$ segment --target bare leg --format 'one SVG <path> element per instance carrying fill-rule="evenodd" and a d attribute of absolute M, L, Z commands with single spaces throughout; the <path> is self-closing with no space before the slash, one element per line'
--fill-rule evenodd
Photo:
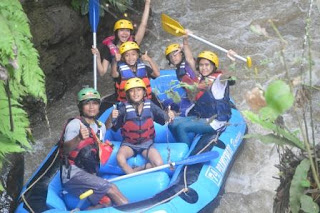
<path fill-rule="evenodd" d="M 117 154 L 117 160 L 119 165 L 126 174 L 129 174 L 135 172 L 127 163 L 127 159 L 133 156 L 134 154 L 133 150 L 130 147 L 126 146 L 121 146 Z"/>
<path fill-rule="evenodd" d="M 153 148 L 155 147 L 151 147 L 150 146 L 149 151 L 147 149 L 142 152 L 142 154 L 146 159 L 150 161 L 151 162 L 146 164 L 146 168 L 150 168 L 159 166 L 163 165 L 163 161 L 161 156 L 157 149 Z"/>
<path fill-rule="evenodd" d="M 117 205 L 123 205 L 128 203 L 128 201 L 126 197 L 122 194 L 116 185 L 112 184 L 112 185 L 107 194 L 107 196 L 109 196 L 112 201 Z"/>

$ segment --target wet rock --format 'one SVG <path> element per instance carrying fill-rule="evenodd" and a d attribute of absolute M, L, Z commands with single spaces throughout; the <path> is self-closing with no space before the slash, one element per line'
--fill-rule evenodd
<path fill-rule="evenodd" d="M 0 192 L 0 212 L 3 213 L 9 212 L 13 212 L 16 206 L 17 198 L 23 186 L 24 168 L 24 158 L 23 154 L 18 153 L 20 154 L 17 154 L 7 155 L 4 162 L 0 177 L 2 183 L 6 191 Z"/>
<path fill-rule="evenodd" d="M 228 193 L 224 194 L 224 195 L 220 201 L 220 206 L 214 210 L 214 213 L 234 213 L 243 212 L 252 213 L 257 212 L 258 208 L 260 213 L 268 213 L 272 212 L 272 209 L 270 209 L 270 205 L 271 207 L 273 202 L 272 198 L 274 193 L 268 191 L 262 190 L 247 195 L 240 193 Z M 236 207 L 238 208 L 230 208 L 230 206 Z"/>

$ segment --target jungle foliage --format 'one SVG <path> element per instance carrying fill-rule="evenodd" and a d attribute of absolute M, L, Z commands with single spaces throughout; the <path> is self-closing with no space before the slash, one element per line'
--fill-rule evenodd
<path fill-rule="evenodd" d="M 306 26 L 304 46 L 305 50 L 302 56 L 302 61 L 300 65 L 301 74 L 299 83 L 295 82 L 296 76 L 291 76 L 286 61 L 285 54 L 286 42 L 281 35 L 275 24 L 270 19 L 269 23 L 274 30 L 280 43 L 280 57 L 285 73 L 285 79 L 271 82 L 266 89 L 257 100 L 264 101 L 254 112 L 249 110 L 243 111 L 244 116 L 253 123 L 259 125 L 271 133 L 265 135 L 259 134 L 251 134 L 244 136 L 247 138 L 256 138 L 265 143 L 272 143 L 277 145 L 280 151 L 280 164 L 278 165 L 281 185 L 289 185 L 289 187 L 279 187 L 278 192 L 279 199 L 289 199 L 276 206 L 275 212 L 291 212 L 295 213 L 302 212 L 315 213 L 319 212 L 320 196 L 319 167 L 318 163 L 320 157 L 317 153 L 315 134 L 314 118 L 313 114 L 316 105 L 313 101 L 312 94 L 317 94 L 320 89 L 315 85 L 313 85 L 311 80 L 314 73 L 313 66 L 313 61 L 311 52 L 312 42 L 310 33 L 311 21 L 312 2 L 311 0 L 308 16 L 306 20 Z M 296 129 L 288 128 L 283 119 L 284 114 L 288 114 L 296 120 L 299 125 Z M 258 26 L 251 26 L 251 30 L 259 35 L 267 36 L 265 29 Z M 257 96 L 261 95 L 258 91 Z"/>
<path fill-rule="evenodd" d="M 29 129 L 29 122 L 27 113 L 23 108 L 23 98 L 29 96 L 42 100 L 45 104 L 47 101 L 45 90 L 45 77 L 43 72 L 39 66 L 39 56 L 31 41 L 32 37 L 29 26 L 27 17 L 23 10 L 22 6 L 18 0 L 1 0 L 0 5 L 0 91 L 0 171 L 7 154 L 18 152 L 22 152 L 31 147 L 30 144 L 32 138 Z M 0 184 L 0 190 L 4 189 Z"/>
<path fill-rule="evenodd" d="M 109 8 L 113 8 L 118 11 L 122 13 L 126 11 L 127 9 L 131 7 L 133 3 L 132 0 L 100 0 L 100 7 L 103 9 L 100 9 L 100 16 L 103 16 L 105 12 L 112 13 Z M 72 0 L 71 4 L 73 8 L 77 11 L 80 11 L 82 15 L 84 15 L 88 14 L 89 8 L 89 0 Z"/>

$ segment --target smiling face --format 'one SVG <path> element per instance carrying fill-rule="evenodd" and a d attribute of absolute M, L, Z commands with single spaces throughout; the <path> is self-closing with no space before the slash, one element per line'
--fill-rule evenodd
<path fill-rule="evenodd" d="M 123 54 L 122 56 L 127 65 L 132 66 L 134 66 L 136 63 L 139 57 L 139 54 L 137 50 L 133 49 L 134 50 L 129 50 L 124 53 Z"/>
<path fill-rule="evenodd" d="M 130 29 L 126 29 L 125 28 L 121 29 L 118 29 L 117 34 L 119 39 L 121 43 L 123 43 L 129 40 L 130 34 Z"/>
<path fill-rule="evenodd" d="M 175 51 L 169 54 L 169 59 L 172 64 L 176 66 L 176 65 L 180 64 L 183 58 L 182 53 L 181 51 Z"/>
<path fill-rule="evenodd" d="M 99 112 L 99 108 L 100 104 L 98 100 L 89 100 L 91 101 L 87 101 L 83 103 L 82 108 L 82 113 L 84 117 L 90 118 L 94 118 Z"/>
<path fill-rule="evenodd" d="M 132 102 L 137 103 L 141 101 L 144 97 L 145 96 L 145 92 L 144 88 L 140 87 L 135 87 L 137 88 L 133 88 L 129 90 L 128 91 L 129 97 Z"/>
<path fill-rule="evenodd" d="M 200 58 L 199 65 L 199 71 L 201 75 L 205 77 L 209 75 L 213 72 L 214 68 L 214 66 L 209 60 L 202 58 L 201 60 Z"/>

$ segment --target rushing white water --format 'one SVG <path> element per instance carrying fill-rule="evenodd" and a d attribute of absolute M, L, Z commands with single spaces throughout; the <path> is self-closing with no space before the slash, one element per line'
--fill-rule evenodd
<path fill-rule="evenodd" d="M 221 68 L 225 70 L 230 70 L 231 74 L 237 77 L 237 84 L 231 88 L 232 96 L 239 110 L 247 110 L 248 106 L 244 99 L 244 94 L 258 84 L 263 88 L 272 80 L 285 77 L 285 69 L 280 60 L 280 40 L 271 26 L 268 20 L 272 20 L 287 43 L 284 50 L 286 62 L 292 78 L 300 74 L 300 62 L 304 51 L 303 46 L 307 14 L 309 7 L 309 1 L 305 0 L 298 1 L 250 0 L 239 1 L 231 0 L 218 1 L 206 0 L 152 0 L 152 26 L 148 26 L 148 32 L 141 49 L 147 51 L 162 68 L 168 68 L 167 62 L 164 57 L 164 49 L 170 42 L 178 42 L 182 43 L 182 39 L 174 37 L 161 30 L 160 15 L 164 13 L 179 21 L 184 27 L 190 30 L 195 34 L 227 49 L 232 49 L 242 56 L 250 56 L 258 72 L 257 76 L 253 69 L 247 70 L 243 62 L 238 61 L 234 69 L 229 68 L 232 62 L 222 53 L 190 38 L 190 43 L 195 57 L 202 50 L 207 49 L 215 51 L 219 55 Z M 272 207 L 275 190 L 279 183 L 278 179 L 272 178 L 278 176 L 278 171 L 274 166 L 278 161 L 278 155 L 274 146 L 270 145 L 265 145 L 255 139 L 249 139 L 236 160 L 225 185 L 225 193 L 222 198 L 220 205 L 215 211 L 219 213 L 226 212 L 272 212 Z M 34 127 L 33 132 L 37 141 L 32 152 L 27 155 L 26 166 L 26 177 L 30 176 L 33 171 L 46 155 L 49 149 L 58 139 L 64 123 L 69 118 L 78 114 L 75 99 L 77 91 L 85 84 L 92 84 L 92 74 L 90 73 L 81 80 L 76 87 L 66 93 L 63 98 L 52 105 L 48 110 L 48 116 L 53 130 L 50 137 L 43 121 Z M 319 20 L 319 9 L 314 5 L 311 16 L 312 57 L 314 61 L 313 70 L 317 71 L 312 78 L 313 84 L 319 84 L 319 69 L 320 65 L 319 54 L 320 45 Z M 104 95 L 112 93 L 113 89 L 112 84 L 106 82 L 111 82 L 110 76 L 106 76 L 98 80 L 98 89 Z M 267 36 L 255 34 L 249 28 L 253 26 L 264 28 Z M 249 124 L 249 133 L 264 132 L 259 127 Z M 294 128 L 295 122 L 291 116 L 285 116 L 285 120 Z M 309 82 L 308 75 L 303 72 L 302 77 L 305 82 Z M 319 115 L 315 126 L 319 129 Z"/>

